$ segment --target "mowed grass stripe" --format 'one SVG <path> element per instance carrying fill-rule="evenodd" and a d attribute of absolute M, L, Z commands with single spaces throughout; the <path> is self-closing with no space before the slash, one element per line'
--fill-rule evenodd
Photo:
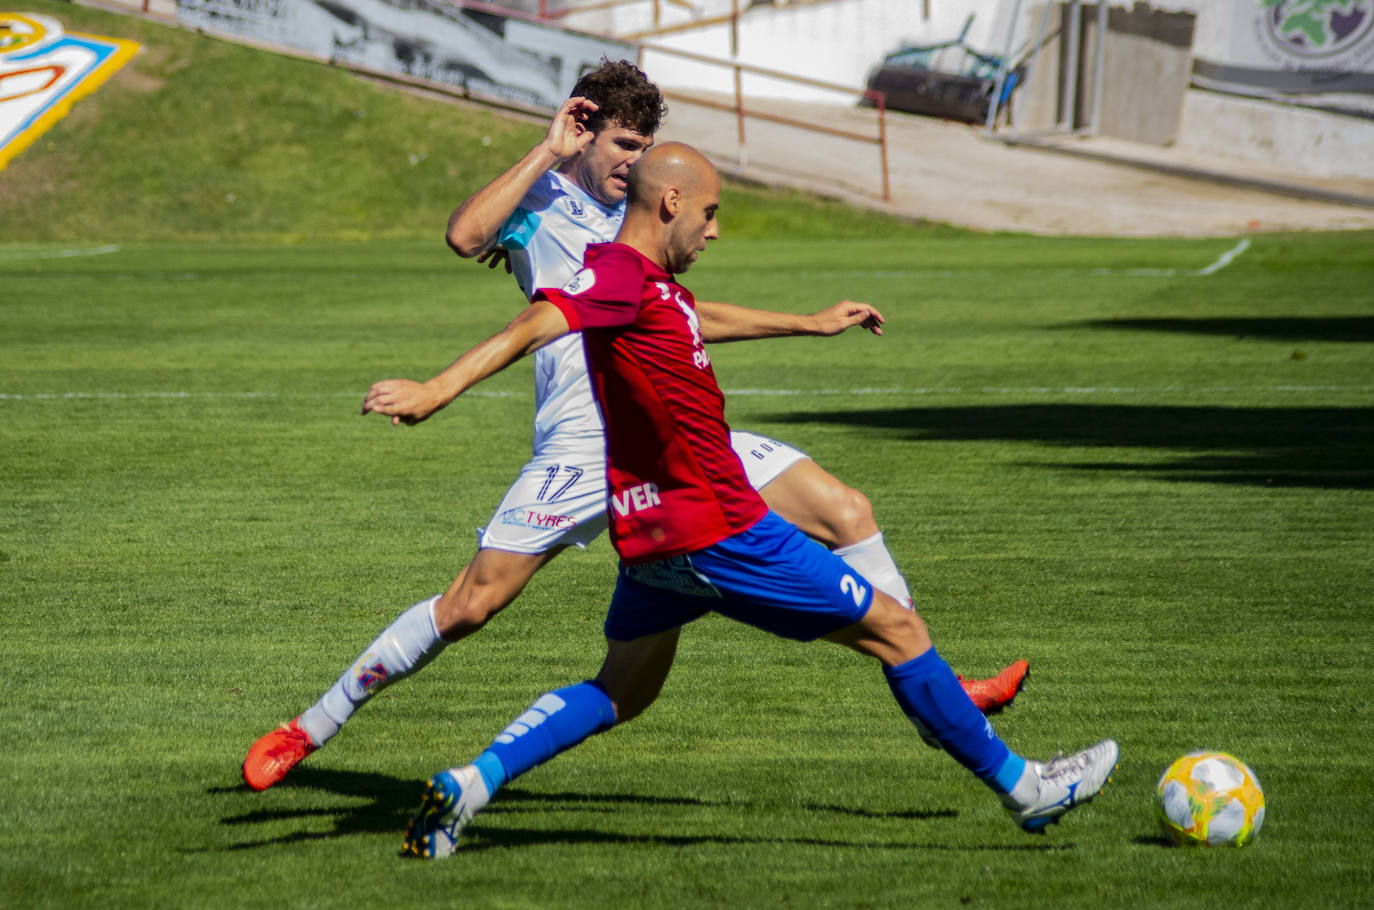
<path fill-rule="evenodd" d="M 529 449 L 530 366 L 518 365 L 422 427 L 398 429 L 356 414 L 360 391 L 386 375 L 426 376 L 506 323 L 523 303 L 507 276 L 456 260 L 441 241 L 452 206 L 539 140 L 541 128 L 385 91 L 334 70 L 71 4 L 29 0 L 72 30 L 139 39 L 148 50 L 6 168 L 0 203 L 0 392 L 175 395 L 0 403 L 0 646 L 8 671 L 0 862 L 5 902 L 20 906 L 590 906 L 1368 906 L 1374 783 L 1367 766 L 1374 536 L 1369 459 L 1374 357 L 1374 267 L 1368 234 L 1255 235 L 1244 253 L 1205 277 L 1237 239 L 1051 240 L 913 224 L 798 195 L 726 185 L 721 239 L 686 278 L 699 297 L 801 312 L 844 298 L 872 301 L 890 317 L 885 335 L 723 345 L 711 353 L 727 388 L 804 392 L 732 397 L 730 421 L 792 442 L 869 496 L 944 655 L 962 672 L 985 673 L 1020 655 L 1036 666 L 1027 695 L 994 723 L 1013 746 L 1037 757 L 1114 735 L 1124 761 L 1102 798 L 1041 839 L 1020 834 L 968 774 L 920 744 L 874 667 L 835 647 L 792 645 L 713 617 L 690 627 L 660 702 L 643 717 L 518 780 L 473 826 L 467 849 L 446 864 L 404 864 L 395 853 L 426 776 L 471 756 L 542 691 L 594 673 L 616 561 L 605 541 L 560 558 L 482 635 L 380 696 L 278 790 L 250 794 L 237 777 L 247 744 L 312 701 L 398 611 L 449 583 Z M 1168 850 L 1157 839 L 1151 808 L 1155 778 L 1174 757 L 1200 747 L 1232 750 L 1257 770 L 1269 796 L 1270 817 L 1255 847 L 1233 852 Z M 854 389 L 938 390 L 932 396 L 820 394 Z"/>
<path fill-rule="evenodd" d="M 369 259 L 380 276 L 360 294 L 356 248 L 147 247 L 108 284 L 8 272 L 0 388 L 27 395 L 79 390 L 105 397 L 5 400 L 0 559 L 14 710 L 0 720 L 14 757 L 3 772 L 14 808 L 3 824 L 7 891 L 26 904 L 325 905 L 337 892 L 398 907 L 448 905 L 457 887 L 472 904 L 518 906 L 789 904 L 1031 903 L 1270 906 L 1279 902 L 1358 906 L 1369 893 L 1369 848 L 1362 833 L 1374 796 L 1363 758 L 1374 536 L 1369 449 L 1374 361 L 1368 339 L 1338 333 L 1366 318 L 1364 237 L 1268 237 L 1218 275 L 1104 298 L 1100 282 L 974 279 L 938 297 L 884 278 L 842 286 L 892 309 L 886 336 L 728 344 L 712 351 L 736 423 L 798 444 L 870 497 L 942 651 L 959 670 L 981 674 L 1023 655 L 1036 667 L 1028 693 L 995 724 L 1014 747 L 1040 757 L 1112 734 L 1124 745 L 1122 766 L 1102 798 L 1042 839 L 1017 833 L 979 784 L 916 739 L 874 667 L 838 648 L 789 644 L 715 618 L 690 627 L 661 701 L 644 717 L 519 780 L 473 827 L 468 852 L 432 868 L 398 860 L 399 835 L 427 774 L 472 755 L 540 692 L 594 672 L 615 560 L 605 542 L 559 559 L 489 629 L 378 698 L 283 788 L 258 795 L 241 788 L 236 768 L 249 741 L 311 702 L 397 612 L 448 583 L 528 450 L 529 365 L 519 365 L 417 429 L 357 417 L 355 390 L 387 375 L 424 375 L 506 322 L 518 306 L 504 277 L 464 264 L 432 269 L 428 244 L 398 244 Z M 1232 853 L 1176 852 L 1156 840 L 1151 804 L 1155 777 L 1176 755 L 1200 747 L 1230 749 L 1255 767 L 1270 796 L 1270 817 L 1255 847 Z M 743 302 L 794 310 L 829 302 L 843 287 L 793 282 L 790 269 L 831 252 L 831 244 L 742 240 L 712 249 L 688 278 Z M 850 246 L 849 264 L 876 270 L 888 256 L 976 258 L 993 240 L 974 237 Z M 215 285 L 137 279 L 176 258 L 222 263 Z M 1044 263 L 1093 257 L 1086 241 L 1016 241 Z"/>

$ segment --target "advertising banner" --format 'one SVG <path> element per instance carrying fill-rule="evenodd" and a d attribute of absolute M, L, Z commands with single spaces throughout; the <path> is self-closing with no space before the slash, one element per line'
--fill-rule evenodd
<path fill-rule="evenodd" d="M 66 34 L 57 20 L 39 14 L 0 12 L 0 169 L 70 111 L 71 105 L 97 88 L 140 50 L 140 45 L 132 41 L 79 34 Z"/>
<path fill-rule="evenodd" d="M 417 0 L 179 0 L 178 21 L 211 31 L 294 48 L 323 60 L 338 61 L 458 87 L 477 94 L 541 108 L 556 109 L 582 74 L 599 66 L 602 57 L 635 59 L 633 45 L 575 33 L 501 14 L 496 8 Z"/>
<path fill-rule="evenodd" d="M 1322 106 L 1345 105 L 1374 114 L 1374 0 L 1227 0 L 1202 6 L 1195 48 L 1194 83 L 1201 86 Z"/>

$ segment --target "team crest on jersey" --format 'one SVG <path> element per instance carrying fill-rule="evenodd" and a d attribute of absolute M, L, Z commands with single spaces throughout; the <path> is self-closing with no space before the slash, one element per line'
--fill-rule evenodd
<path fill-rule="evenodd" d="M 569 295 L 578 295 L 590 289 L 595 284 L 595 275 L 590 269 L 582 268 L 561 289 Z"/>
<path fill-rule="evenodd" d="M 584 217 L 585 211 L 579 202 L 571 198 L 566 198 L 566 206 L 570 215 L 577 218 Z"/>

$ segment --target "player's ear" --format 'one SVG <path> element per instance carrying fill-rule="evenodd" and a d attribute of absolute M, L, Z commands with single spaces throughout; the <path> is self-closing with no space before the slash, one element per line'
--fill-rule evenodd
<path fill-rule="evenodd" d="M 682 210 L 683 199 L 681 189 L 675 186 L 669 186 L 664 191 L 662 204 L 666 214 L 672 217 L 676 217 Z"/>

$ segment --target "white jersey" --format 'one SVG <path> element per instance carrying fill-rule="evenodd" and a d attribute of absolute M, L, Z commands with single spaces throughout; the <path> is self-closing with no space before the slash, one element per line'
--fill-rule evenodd
<path fill-rule="evenodd" d="M 563 286 L 581 267 L 587 245 L 613 240 L 624 218 L 625 202 L 607 208 L 559 172 L 549 171 L 536 181 L 501 230 L 498 243 L 508 251 L 514 276 L 527 299 L 539 288 Z M 581 335 L 574 332 L 535 352 L 535 418 L 533 450 L 536 457 L 602 451 L 604 442 L 602 422 L 590 386 Z"/>
<path fill-rule="evenodd" d="M 540 554 L 565 546 L 584 547 L 607 528 L 605 439 L 600 413 L 593 397 L 580 333 L 572 333 L 535 352 L 536 411 L 532 458 L 521 471 L 486 526 L 479 530 L 479 547 L 526 554 Z M 606 208 L 558 172 L 547 172 L 531 188 L 501 230 L 498 241 L 509 253 L 513 273 L 526 297 L 543 287 L 563 287 L 580 268 L 587 245 L 613 240 L 624 218 L 625 203 Z M 759 490 L 805 456 L 803 452 L 765 437 L 734 430 L 730 438 L 752 484 Z"/>

